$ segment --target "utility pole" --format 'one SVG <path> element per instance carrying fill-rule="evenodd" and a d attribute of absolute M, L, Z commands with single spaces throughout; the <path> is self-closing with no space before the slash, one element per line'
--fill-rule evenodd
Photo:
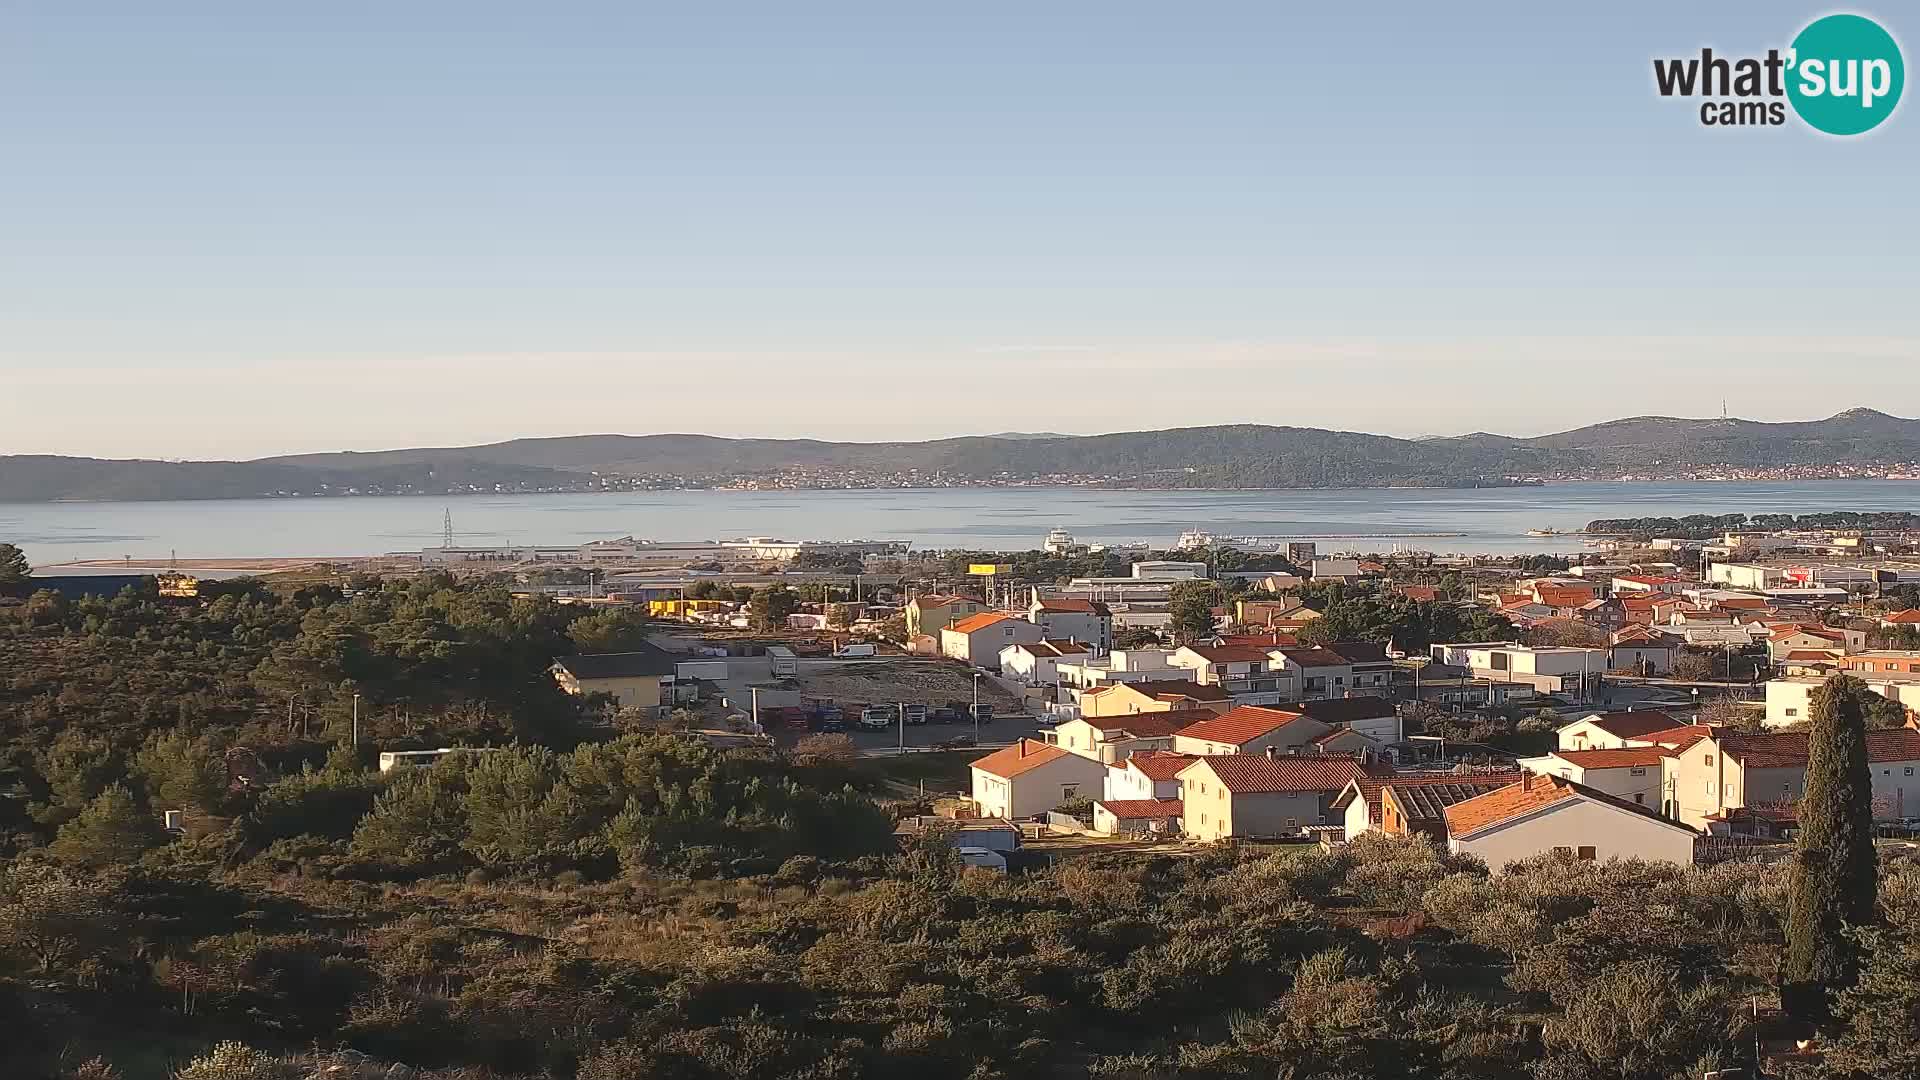
<path fill-rule="evenodd" d="M 906 748 L 905 737 L 905 702 L 896 702 L 896 708 L 899 738 L 899 752 L 903 756 Z"/>
<path fill-rule="evenodd" d="M 353 699 L 352 743 L 356 751 L 360 740 L 359 733 L 359 701 L 361 696 L 359 692 L 354 692 Z"/>
<path fill-rule="evenodd" d="M 974 738 L 977 746 L 980 738 L 980 710 L 979 691 L 981 674 L 976 671 L 973 675 L 973 699 L 971 712 L 974 726 Z"/>
<path fill-rule="evenodd" d="M 760 687 L 750 687 L 751 707 L 751 720 L 757 734 L 765 734 L 760 722 L 758 695 Z"/>

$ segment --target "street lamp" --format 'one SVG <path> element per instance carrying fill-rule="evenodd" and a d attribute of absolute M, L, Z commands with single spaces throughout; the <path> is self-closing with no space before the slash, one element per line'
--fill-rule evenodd
<path fill-rule="evenodd" d="M 356 750 L 359 742 L 359 701 L 361 696 L 360 692 L 354 692 L 353 699 L 352 742 Z"/>
<path fill-rule="evenodd" d="M 974 738 L 977 746 L 980 739 L 980 704 L 979 697 L 981 673 L 975 671 L 972 676 L 972 692 L 973 698 L 971 711 L 974 727 Z"/>

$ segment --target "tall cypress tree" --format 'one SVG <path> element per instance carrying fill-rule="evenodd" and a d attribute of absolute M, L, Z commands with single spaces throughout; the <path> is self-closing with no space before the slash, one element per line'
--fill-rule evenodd
<path fill-rule="evenodd" d="M 1819 1023 L 1828 1017 L 1827 991 L 1850 986 L 1857 972 L 1858 956 L 1843 927 L 1872 923 L 1876 912 L 1877 858 L 1873 845 L 1871 776 L 1865 740 L 1868 689 L 1862 682 L 1847 675 L 1830 678 L 1812 697 L 1805 790 L 1798 811 L 1799 838 L 1788 900 L 1787 947 L 1782 982 L 1782 1003 L 1796 1016 Z"/>

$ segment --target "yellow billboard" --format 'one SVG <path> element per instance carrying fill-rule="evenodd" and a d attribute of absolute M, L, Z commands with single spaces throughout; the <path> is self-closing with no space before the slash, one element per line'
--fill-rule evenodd
<path fill-rule="evenodd" d="M 974 563 L 969 566 L 969 574 L 976 576 L 985 576 L 1004 575 L 1010 573 L 1012 569 L 1011 564 L 999 563 Z"/>

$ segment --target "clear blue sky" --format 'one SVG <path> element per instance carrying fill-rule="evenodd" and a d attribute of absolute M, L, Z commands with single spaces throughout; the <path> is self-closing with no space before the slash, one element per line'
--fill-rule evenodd
<path fill-rule="evenodd" d="M 871 439 L 1017 430 L 1099 431 L 1248 420 L 1413 434 L 1490 429 L 1525 435 L 1645 411 L 1800 419 L 1860 404 L 1920 414 L 1920 124 L 1912 101 L 1871 137 L 1835 141 L 1790 127 L 1717 131 L 1652 91 L 1651 57 L 1780 47 L 1824 5 L 1739 3 L 1281 5 L 1277 3 L 548 3 L 0 3 L 0 380 L 0 451 L 238 458 L 287 450 L 459 443 L 533 434 L 675 430 Z M 1862 8 L 1903 38 L 1913 67 L 1920 11 Z"/>

